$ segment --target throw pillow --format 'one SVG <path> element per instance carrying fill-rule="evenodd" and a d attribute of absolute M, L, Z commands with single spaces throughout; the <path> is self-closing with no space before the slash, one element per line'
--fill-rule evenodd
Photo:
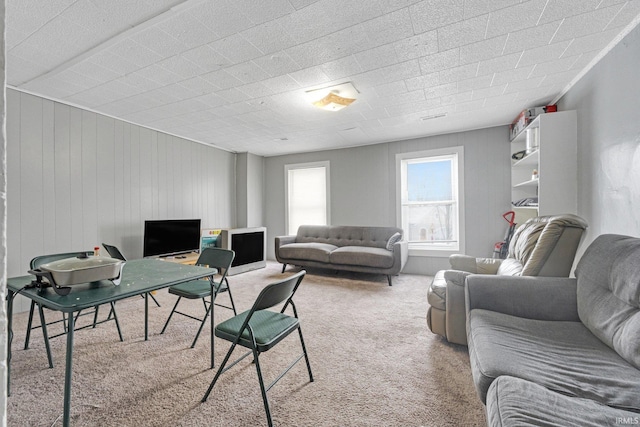
<path fill-rule="evenodd" d="M 393 251 L 393 246 L 394 244 L 402 239 L 402 235 L 398 232 L 397 232 L 391 236 L 388 241 L 386 245 L 386 249 L 391 251 L 392 249 Z"/>

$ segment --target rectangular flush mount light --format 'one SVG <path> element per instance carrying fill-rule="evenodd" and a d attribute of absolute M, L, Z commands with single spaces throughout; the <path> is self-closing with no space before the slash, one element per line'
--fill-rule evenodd
<path fill-rule="evenodd" d="M 306 95 L 309 102 L 315 106 L 330 111 L 338 111 L 354 102 L 356 100 L 358 92 L 351 82 L 347 82 L 347 83 L 314 90 L 306 91 Z"/>

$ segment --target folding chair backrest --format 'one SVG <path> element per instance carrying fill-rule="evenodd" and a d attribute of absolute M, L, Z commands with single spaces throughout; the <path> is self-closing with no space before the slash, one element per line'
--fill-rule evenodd
<path fill-rule="evenodd" d="M 119 249 L 115 246 L 102 243 L 102 245 L 105 249 L 109 255 L 110 257 L 121 260 L 126 261 L 126 259 Z"/>
<path fill-rule="evenodd" d="M 221 281 L 225 278 L 235 256 L 235 251 L 219 248 L 206 248 L 201 253 L 196 263 L 198 265 L 208 266 L 210 268 L 216 268 L 222 276 Z"/>
<path fill-rule="evenodd" d="M 283 302 L 288 301 L 292 298 L 307 271 L 302 270 L 296 274 L 284 280 L 268 285 L 261 291 L 254 304 L 251 310 L 252 313 L 256 311 L 270 308 Z"/>
<path fill-rule="evenodd" d="M 85 253 L 88 256 L 92 256 L 94 252 L 92 251 L 87 251 L 83 252 L 74 252 L 54 254 L 44 255 L 38 256 L 34 258 L 30 261 L 30 269 L 37 269 L 42 265 L 51 262 L 63 259 L 77 257 Z"/>

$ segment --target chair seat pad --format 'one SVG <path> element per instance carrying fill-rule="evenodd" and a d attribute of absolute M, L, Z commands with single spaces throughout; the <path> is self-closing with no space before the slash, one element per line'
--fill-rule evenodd
<path fill-rule="evenodd" d="M 211 285 L 209 280 L 194 280 L 169 287 L 169 293 L 172 294 L 189 299 L 198 299 L 207 297 L 211 295 Z M 218 292 L 226 291 L 226 286 L 224 283 Z"/>
<path fill-rule="evenodd" d="M 257 346 L 259 352 L 263 352 L 268 350 L 292 332 L 298 328 L 299 322 L 297 318 L 288 315 L 267 310 L 255 311 L 249 323 L 253 331 Z M 215 327 L 215 335 L 226 340 L 233 342 L 244 322 L 249 311 L 246 311 L 219 324 Z M 252 347 L 249 331 L 245 329 L 238 344 L 248 348 Z"/>
<path fill-rule="evenodd" d="M 581 322 L 563 321 L 547 321 L 522 318 L 487 310 L 475 309 L 468 314 L 468 338 L 472 372 L 475 384 L 482 400 L 485 401 L 487 391 L 492 382 L 501 375 L 508 375 L 529 380 L 562 394 L 592 399 L 609 406 L 640 411 L 640 372 L 590 332 Z"/>
<path fill-rule="evenodd" d="M 640 420 L 640 413 L 610 407 L 589 399 L 566 396 L 547 389 L 538 384 L 518 378 L 507 376 L 501 376 L 491 385 L 487 398 L 487 424 L 492 427 L 510 427 L 530 425 L 543 426 L 568 426 L 595 427 L 618 424 L 617 420 L 623 419 L 631 420 L 631 424 L 638 424 L 632 420 Z"/>

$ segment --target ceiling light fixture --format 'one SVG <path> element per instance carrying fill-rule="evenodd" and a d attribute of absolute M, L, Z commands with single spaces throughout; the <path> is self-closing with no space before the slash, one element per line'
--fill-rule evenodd
<path fill-rule="evenodd" d="M 351 82 L 346 83 L 334 86 L 306 91 L 306 95 L 310 103 L 319 108 L 330 111 L 338 111 L 348 106 L 356 100 L 358 92 Z"/>

